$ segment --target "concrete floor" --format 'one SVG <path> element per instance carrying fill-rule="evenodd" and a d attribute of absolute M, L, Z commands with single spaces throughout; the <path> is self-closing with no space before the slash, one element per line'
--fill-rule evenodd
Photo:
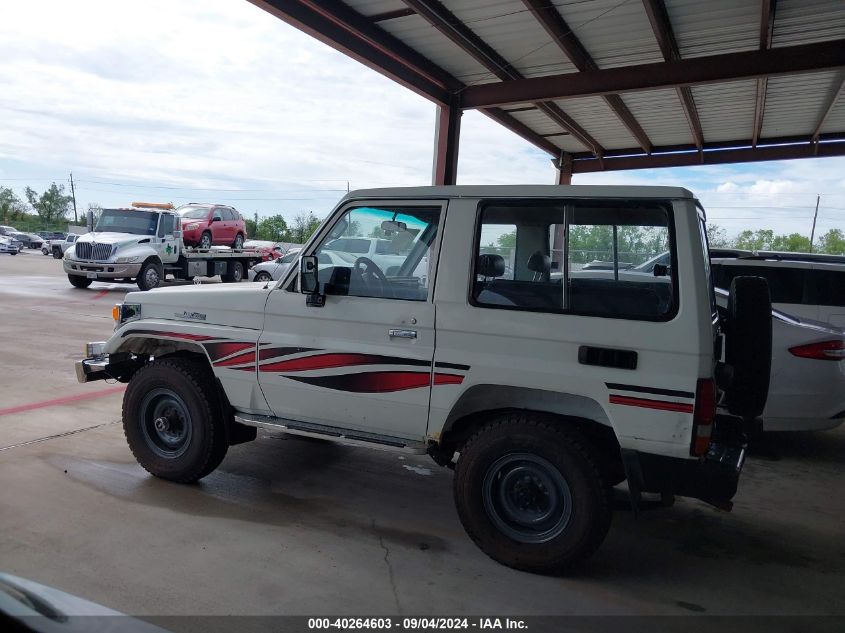
<path fill-rule="evenodd" d="M 463 533 L 452 504 L 450 473 L 425 458 L 339 446 L 260 432 L 258 441 L 232 448 L 220 469 L 197 485 L 182 486 L 151 478 L 134 462 L 119 424 L 121 389 L 102 383 L 78 385 L 72 367 L 85 341 L 106 339 L 112 330 L 110 307 L 135 286 L 95 284 L 86 291 L 70 288 L 58 261 L 31 252 L 0 257 L 0 570 L 38 581 L 127 613 L 141 615 L 218 614 L 705 614 L 798 615 L 845 614 L 845 428 L 825 433 L 768 436 L 749 458 L 732 513 L 724 513 L 696 501 L 679 499 L 674 508 L 649 510 L 635 520 L 620 491 L 613 527 L 605 543 L 584 569 L 567 578 L 540 577 L 507 569 L 486 558 Z"/>

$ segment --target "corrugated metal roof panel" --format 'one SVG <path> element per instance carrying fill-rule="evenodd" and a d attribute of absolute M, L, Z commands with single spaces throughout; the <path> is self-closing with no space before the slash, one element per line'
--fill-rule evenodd
<path fill-rule="evenodd" d="M 841 93 L 823 126 L 822 125 L 821 133 L 840 133 L 845 131 L 845 97 Z"/>
<path fill-rule="evenodd" d="M 759 35 L 761 8 L 760 0 L 666 0 L 666 8 L 675 33 L 681 57 L 696 57 L 724 53 L 754 50 L 759 48 Z"/>
<path fill-rule="evenodd" d="M 778 47 L 833 40 L 845 37 L 845 3 L 841 0 L 780 0 L 777 5 L 773 34 L 773 46 Z"/>
<path fill-rule="evenodd" d="M 723 83 L 692 87 L 692 92 L 698 111 L 705 142 L 712 142 L 747 139 L 751 139 L 756 105 L 756 80 L 744 80 L 735 82 Z"/>
<path fill-rule="evenodd" d="M 821 117 L 834 83 L 839 86 L 839 75 L 835 70 L 796 76 L 774 77 L 769 79 L 768 84 L 762 134 L 764 138 L 812 134 Z"/>
<path fill-rule="evenodd" d="M 370 16 L 400 9 L 406 9 L 407 7 L 402 0 L 344 0 L 346 4 L 360 13 L 366 16 Z"/>
<path fill-rule="evenodd" d="M 618 0 L 597 0 L 574 2 L 563 2 L 557 0 L 553 2 L 573 32 L 600 68 L 607 68 L 663 61 L 660 51 L 641 2 L 632 2 L 622 3 Z"/>
<path fill-rule="evenodd" d="M 613 111 L 601 97 L 589 97 L 587 98 L 569 99 L 556 102 L 566 114 L 570 116 L 577 122 L 606 149 L 613 149 L 628 148 L 636 146 L 637 142 Z"/>
<path fill-rule="evenodd" d="M 692 144 L 693 140 L 683 108 L 677 93 L 674 89 L 666 89 L 626 94 L 621 97 L 649 137 L 654 145 L 667 145 Z"/>
<path fill-rule="evenodd" d="M 577 70 L 523 4 L 517 0 L 511 0 L 504 2 L 491 2 L 487 0 L 455 0 L 445 3 L 451 12 L 479 37 L 509 62 L 513 68 L 528 77 L 562 73 L 576 72 Z"/>
<path fill-rule="evenodd" d="M 536 111 L 516 112 L 511 115 L 519 121 L 525 124 L 540 134 L 555 134 L 563 131 L 562 128 L 537 109 Z M 589 150 L 576 139 L 570 135 L 547 137 L 550 142 L 570 152 L 582 152 Z"/>
<path fill-rule="evenodd" d="M 486 69 L 421 17 L 416 15 L 386 21 L 379 24 L 383 29 L 397 37 L 436 64 L 465 83 L 483 83 L 493 80 L 499 81 L 490 75 Z"/>

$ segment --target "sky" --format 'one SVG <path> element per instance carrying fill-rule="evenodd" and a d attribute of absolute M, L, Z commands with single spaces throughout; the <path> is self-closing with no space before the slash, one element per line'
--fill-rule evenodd
<path fill-rule="evenodd" d="M 110 0 L 0 2 L 0 186 L 12 187 L 22 197 L 26 185 L 40 192 L 54 182 L 65 185 L 72 171 L 80 211 L 93 202 L 105 206 L 127 206 L 132 200 L 231 203 L 247 216 L 282 214 L 288 219 L 305 210 L 324 217 L 347 189 L 430 184 L 435 114 L 435 105 L 243 0 L 148 0 L 134 3 Z M 659 184 L 684 186 L 698 195 L 712 220 L 734 234 L 746 228 L 809 234 L 817 194 L 821 194 L 817 233 L 845 226 L 845 157 L 576 175 L 572 184 Z M 464 113 L 457 184 L 553 184 L 556 174 L 547 155 L 477 112 Z"/>

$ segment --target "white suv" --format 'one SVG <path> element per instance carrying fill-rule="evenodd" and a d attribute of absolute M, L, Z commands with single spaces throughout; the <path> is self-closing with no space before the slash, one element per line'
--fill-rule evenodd
<path fill-rule="evenodd" d="M 215 470 L 231 445 L 255 439 L 258 427 L 384 449 L 426 452 L 439 464 L 455 470 L 454 501 L 468 534 L 490 557 L 516 568 L 538 572 L 556 572 L 591 554 L 603 540 L 611 522 L 611 487 L 627 479 L 633 504 L 642 492 L 687 495 L 727 508 L 735 492 L 744 455 L 742 419 L 716 417 L 717 377 L 731 412 L 749 420 L 760 413 L 766 401 L 769 369 L 756 358 L 771 358 L 771 314 L 765 280 L 736 278 L 728 305 L 730 333 L 723 341 L 709 274 L 704 211 L 685 189 L 654 187 L 481 186 L 380 189 L 348 193 L 303 249 L 299 267 L 290 267 L 277 283 L 172 288 L 129 294 L 117 309 L 116 331 L 108 341 L 89 344 L 89 357 L 76 363 L 79 381 L 115 378 L 127 383 L 122 418 L 128 443 L 139 463 L 156 477 L 191 483 Z M 617 269 L 620 237 L 650 246 L 638 253 L 644 261 L 668 249 L 672 266 L 655 267 L 652 275 L 595 278 L 574 274 L 587 255 L 569 241 L 590 234 L 609 236 Z M 374 235 L 388 235 L 404 256 L 387 269 L 356 248 Z M 507 242 L 510 272 L 497 248 Z"/>

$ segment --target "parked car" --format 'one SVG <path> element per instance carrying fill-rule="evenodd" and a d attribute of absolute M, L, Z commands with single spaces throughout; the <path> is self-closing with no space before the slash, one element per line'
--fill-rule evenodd
<path fill-rule="evenodd" d="M 762 415 L 763 431 L 803 431 L 832 429 L 845 422 L 845 330 L 822 322 L 792 316 L 773 308 L 772 313 L 772 358 L 768 399 Z M 720 312 L 724 313 L 728 300 L 728 291 L 717 287 L 715 291 Z"/>
<path fill-rule="evenodd" d="M 76 241 L 80 236 L 76 234 L 67 234 L 64 240 L 51 241 L 50 247 L 54 258 L 58 259 L 62 259 L 65 253 L 70 247 L 74 245 Z"/>
<path fill-rule="evenodd" d="M 728 289 L 733 278 L 746 275 L 762 276 L 768 280 L 773 305 L 787 314 L 832 324 L 838 327 L 845 327 L 845 257 L 814 254 L 762 252 L 733 256 L 720 253 L 718 257 L 711 253 L 711 272 L 715 287 Z"/>
<path fill-rule="evenodd" d="M 278 284 L 207 285 L 128 295 L 115 309 L 115 330 L 108 341 L 90 342 L 75 369 L 80 382 L 110 379 L 128 382 L 122 407 L 124 432 L 134 457 L 152 475 L 180 483 L 196 482 L 219 467 L 230 445 L 256 440 L 258 428 L 383 449 L 428 453 L 437 464 L 454 470 L 454 496 L 458 515 L 470 538 L 494 560 L 525 571 L 556 573 L 578 564 L 598 548 L 610 528 L 614 503 L 611 488 L 627 478 L 631 504 L 637 507 L 640 491 L 695 497 L 725 509 L 736 492 L 745 454 L 744 427 L 762 412 L 768 389 L 772 313 L 764 279 L 739 279 L 732 288 L 732 315 L 723 339 L 709 277 L 704 213 L 690 191 L 666 187 L 477 186 L 376 189 L 346 194 L 301 252 L 298 267 L 288 267 Z M 671 284 L 660 284 L 670 300 L 662 306 L 644 274 L 633 280 L 573 278 L 554 283 L 537 276 L 523 257 L 516 261 L 514 280 L 500 279 L 506 268 L 502 255 L 481 252 L 503 225 L 514 226 L 520 250 L 548 258 L 554 235 L 572 235 L 563 227 L 599 224 L 615 232 L 620 225 L 663 235 L 677 267 Z M 372 233 L 392 234 L 389 256 L 401 252 L 403 261 L 385 268 L 370 256 Z M 716 418 L 716 401 L 723 392 L 732 417 Z M 427 259 L 432 263 L 426 277 L 412 274 Z M 732 364 L 728 366 L 718 353 L 723 341 Z M 507 307 L 487 299 L 494 294 L 507 299 Z"/>
<path fill-rule="evenodd" d="M 57 240 L 64 240 L 68 234 L 66 232 L 56 231 L 43 231 L 36 234 L 46 241 Z"/>
<path fill-rule="evenodd" d="M 6 236 L 10 233 L 16 233 L 19 231 L 13 227 L 5 225 L 0 225 L 0 235 Z"/>
<path fill-rule="evenodd" d="M 7 236 L 3 235 L 0 238 L 0 253 L 7 253 L 11 255 L 17 255 L 23 247 L 22 243 Z"/>
<path fill-rule="evenodd" d="M 243 248 L 255 250 L 259 251 L 262 255 L 262 261 L 266 262 L 270 261 L 274 261 L 285 254 L 286 250 L 281 243 L 264 240 L 248 240 L 243 243 Z"/>
<path fill-rule="evenodd" d="M 178 208 L 177 212 L 181 217 L 182 240 L 185 245 L 208 249 L 213 245 L 224 245 L 239 249 L 243 248 L 246 237 L 246 226 L 244 220 L 238 211 L 231 206 L 212 204 L 191 203 Z"/>
<path fill-rule="evenodd" d="M 15 233 L 11 233 L 10 236 L 19 241 L 28 249 L 40 249 L 44 242 L 43 238 L 35 234 L 20 232 Z"/>
<path fill-rule="evenodd" d="M 252 267 L 248 272 L 248 281 L 263 282 L 280 279 L 291 263 L 297 261 L 300 248 L 292 248 L 284 255 L 280 256 L 273 260 L 260 263 Z"/>

